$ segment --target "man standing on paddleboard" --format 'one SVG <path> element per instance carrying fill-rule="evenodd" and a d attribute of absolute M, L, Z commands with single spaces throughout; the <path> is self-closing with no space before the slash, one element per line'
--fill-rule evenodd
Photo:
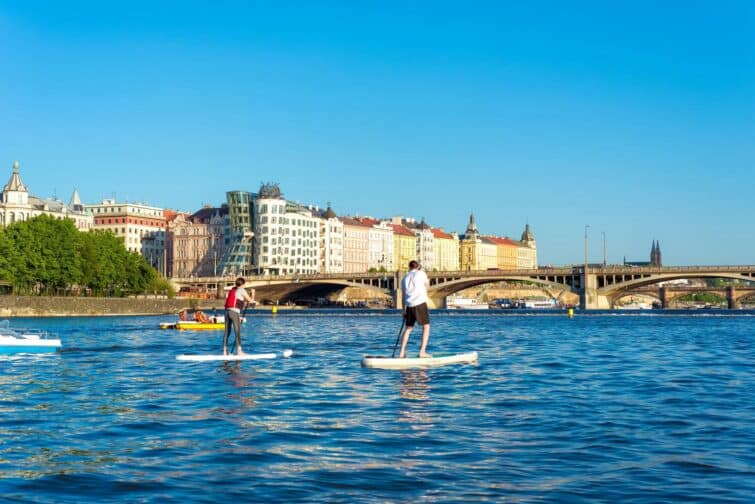
<path fill-rule="evenodd" d="M 427 276 L 417 261 L 413 260 L 409 263 L 409 271 L 403 278 L 401 282 L 401 287 L 403 292 L 404 314 L 406 327 L 403 336 L 399 358 L 406 358 L 405 350 L 411 333 L 416 322 L 423 327 L 419 356 L 420 358 L 431 357 L 426 351 L 430 330 L 430 322 L 427 304 L 428 297 L 427 292 L 429 285 L 429 281 Z"/>
<path fill-rule="evenodd" d="M 254 303 L 254 292 L 253 288 L 251 297 L 244 287 L 245 279 L 240 277 L 235 280 L 235 287 L 230 289 L 225 302 L 225 331 L 223 341 L 223 355 L 228 355 L 227 348 L 227 343 L 232 325 L 235 332 L 235 344 L 237 351 L 237 355 L 244 355 L 241 344 L 241 309 L 245 308 L 248 304 Z"/>

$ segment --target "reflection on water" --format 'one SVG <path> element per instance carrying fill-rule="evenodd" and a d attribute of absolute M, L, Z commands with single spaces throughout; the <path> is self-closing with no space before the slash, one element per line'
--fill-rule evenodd
<path fill-rule="evenodd" d="M 429 378 L 426 369 L 419 369 L 417 370 L 401 370 L 401 387 L 400 391 L 401 397 L 411 400 L 428 400 L 429 382 Z"/>
<path fill-rule="evenodd" d="M 230 393 L 226 394 L 227 398 L 237 401 L 246 408 L 250 408 L 254 407 L 256 398 L 251 392 L 254 374 L 246 371 L 242 366 L 240 361 L 226 361 L 221 364 L 222 371 L 227 374 L 227 382 L 236 389 L 238 389 L 237 393 Z M 236 413 L 240 411 L 239 409 L 232 409 L 228 410 L 223 410 L 227 413 Z"/>
<path fill-rule="evenodd" d="M 421 369 L 417 370 L 400 370 L 400 396 L 403 400 L 400 402 L 399 411 L 399 421 L 408 423 L 412 431 L 416 434 L 423 434 L 428 433 L 433 426 L 434 421 L 431 412 L 432 401 L 430 399 L 431 388 L 429 383 L 430 379 L 426 369 Z"/>

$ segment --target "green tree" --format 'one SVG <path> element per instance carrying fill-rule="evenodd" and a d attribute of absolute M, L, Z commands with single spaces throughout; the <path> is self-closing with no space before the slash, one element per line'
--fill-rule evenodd
<path fill-rule="evenodd" d="M 54 293 L 80 281 L 81 277 L 81 260 L 78 254 L 80 234 L 71 220 L 61 220 L 45 215 L 12 224 L 5 231 L 6 238 L 12 242 L 13 254 L 11 269 L 13 269 L 13 283 L 22 291 L 37 291 L 43 293 Z"/>
<path fill-rule="evenodd" d="M 113 295 L 123 284 L 123 273 L 125 269 L 126 257 L 128 253 L 121 240 L 110 231 L 91 231 L 83 235 L 80 253 L 83 264 L 82 284 L 90 288 L 95 295 Z"/>
<path fill-rule="evenodd" d="M 168 282 L 160 277 L 141 255 L 127 250 L 122 240 L 110 232 L 92 231 L 88 233 L 79 233 L 72 221 L 58 219 L 45 215 L 15 223 L 0 231 L 0 279 L 11 283 L 17 293 L 56 293 L 76 287 L 87 287 L 96 295 L 112 295 L 139 294 L 149 290 L 164 290 Z"/>

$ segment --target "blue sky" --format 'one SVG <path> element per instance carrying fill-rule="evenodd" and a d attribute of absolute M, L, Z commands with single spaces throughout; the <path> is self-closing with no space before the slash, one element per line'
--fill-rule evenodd
<path fill-rule="evenodd" d="M 188 2 L 53 2 L 0 0 L 0 178 L 10 177 L 12 162 L 19 159 L 22 177 L 34 195 L 69 198 L 75 186 L 86 203 L 110 197 L 188 211 L 224 202 L 226 190 L 257 190 L 261 182 L 278 182 L 287 199 L 324 206 L 329 201 L 339 214 L 423 217 L 432 225 L 463 232 L 472 211 L 482 233 L 519 237 L 528 221 L 538 242 L 540 264 L 581 263 L 586 223 L 591 261 L 601 261 L 604 232 L 609 262 L 648 259 L 652 239 L 660 241 L 666 265 L 755 264 L 755 202 L 755 2 Z"/>

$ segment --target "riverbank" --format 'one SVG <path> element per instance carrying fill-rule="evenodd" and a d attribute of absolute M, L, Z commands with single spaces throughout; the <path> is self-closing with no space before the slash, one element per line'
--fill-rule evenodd
<path fill-rule="evenodd" d="M 215 310 L 220 311 L 224 310 L 224 300 L 220 299 L 199 300 L 188 298 L 176 298 L 172 299 L 152 297 L 132 298 L 70 297 L 35 296 L 9 296 L 0 296 L 0 318 L 25 317 L 58 317 L 93 316 L 160 315 L 175 314 L 184 309 L 194 310 L 198 309 L 209 313 Z M 278 310 L 302 309 L 298 306 L 278 306 Z M 272 310 L 272 306 L 256 305 L 255 310 Z"/>
<path fill-rule="evenodd" d="M 0 296 L 0 317 L 51 317 L 74 316 L 106 316 L 129 315 L 154 315 L 176 313 L 182 309 L 192 307 L 192 302 L 196 307 L 196 301 L 185 299 L 143 298 L 106 298 L 84 297 L 12 296 L 11 296 Z"/>

